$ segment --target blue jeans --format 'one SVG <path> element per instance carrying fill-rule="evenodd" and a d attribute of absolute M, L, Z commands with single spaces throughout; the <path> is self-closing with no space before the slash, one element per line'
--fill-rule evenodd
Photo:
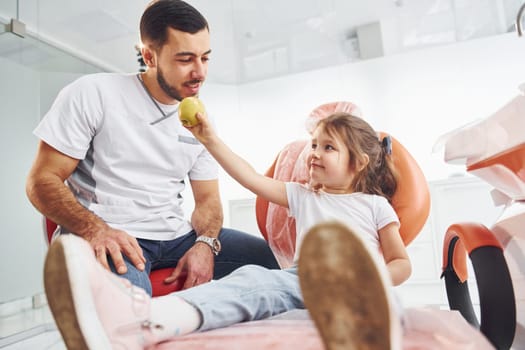
<path fill-rule="evenodd" d="M 245 265 L 222 279 L 173 293 L 175 295 L 183 299 L 198 309 L 202 317 L 202 322 L 199 330 L 202 331 L 229 326 L 237 323 L 263 319 L 295 309 L 305 309 L 300 288 L 296 267 L 282 270 L 271 270 L 255 265 Z"/>
<path fill-rule="evenodd" d="M 238 323 L 263 319 L 296 309 L 305 309 L 305 307 L 297 273 L 297 266 L 281 270 L 272 270 L 254 265 L 245 265 L 224 278 L 170 294 L 180 297 L 195 307 L 200 313 L 202 317 L 202 322 L 198 330 L 203 331 L 230 326 Z M 403 306 L 395 290 L 391 287 L 387 292 L 391 294 L 394 311 L 403 323 Z"/>
<path fill-rule="evenodd" d="M 218 279 L 223 277 L 240 267 L 249 264 L 253 264 L 263 266 L 270 269 L 279 269 L 279 266 L 267 243 L 264 239 L 239 231 L 222 227 L 219 236 L 222 245 L 222 249 L 219 255 L 215 257 L 214 279 Z M 141 239 L 137 239 L 143 251 L 146 262 L 144 271 L 138 270 L 125 255 L 124 260 L 128 269 L 126 273 L 119 276 L 127 279 L 133 284 L 142 288 L 151 295 L 152 293 L 151 283 L 149 279 L 149 273 L 153 270 L 164 268 L 174 268 L 185 253 L 194 245 L 196 237 L 195 230 L 187 234 L 170 241 L 160 241 Z M 108 256 L 108 260 L 111 270 L 116 273 L 115 267 Z"/>

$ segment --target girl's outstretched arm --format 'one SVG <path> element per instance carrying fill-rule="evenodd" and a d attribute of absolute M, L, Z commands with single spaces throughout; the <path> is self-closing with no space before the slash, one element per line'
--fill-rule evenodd
<path fill-rule="evenodd" d="M 271 202 L 288 208 L 288 204 L 285 183 L 265 176 L 256 172 L 254 168 L 245 160 L 234 152 L 218 137 L 206 116 L 199 113 L 196 114 L 199 121 L 197 125 L 186 127 L 207 149 L 227 173 L 243 186 L 257 195 L 262 197 Z"/>

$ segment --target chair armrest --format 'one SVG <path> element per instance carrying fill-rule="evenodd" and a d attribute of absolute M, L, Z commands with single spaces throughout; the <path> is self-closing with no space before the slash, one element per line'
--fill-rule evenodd
<path fill-rule="evenodd" d="M 452 310 L 458 310 L 468 322 L 479 329 L 491 342 L 497 349 L 509 349 L 513 343 L 516 327 L 516 305 L 514 291 L 510 274 L 501 245 L 491 231 L 483 225 L 475 223 L 460 223 L 449 226 L 445 236 L 443 251 L 443 272 L 449 305 Z M 467 252 L 471 260 L 474 269 L 480 301 L 481 326 L 478 322 L 474 313 L 468 289 L 467 281 L 468 277 L 466 261 Z"/>

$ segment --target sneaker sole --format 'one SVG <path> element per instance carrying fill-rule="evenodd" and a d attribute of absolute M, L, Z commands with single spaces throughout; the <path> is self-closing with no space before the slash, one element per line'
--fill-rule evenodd
<path fill-rule="evenodd" d="M 327 350 L 384 350 L 391 349 L 391 323 L 389 302 L 381 274 L 377 269 L 375 262 L 362 241 L 347 227 L 337 223 L 327 223 L 313 227 L 304 238 L 301 248 L 298 271 L 304 302 L 318 330 Z"/>
<path fill-rule="evenodd" d="M 86 267 L 87 262 L 83 255 L 79 254 L 81 250 L 86 248 L 80 238 L 72 235 L 63 235 L 56 239 L 51 245 L 46 256 L 44 267 L 44 285 L 48 303 L 58 328 L 68 349 L 82 350 L 97 349 L 111 349 L 111 346 L 99 321 L 96 312 Z"/>

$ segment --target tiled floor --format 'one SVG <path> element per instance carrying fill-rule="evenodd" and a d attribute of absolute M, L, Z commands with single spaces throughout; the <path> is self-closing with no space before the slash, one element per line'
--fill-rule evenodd
<path fill-rule="evenodd" d="M 52 331 L 47 331 L 26 339 L 13 343 L 2 348 L 2 350 L 28 350 L 32 349 L 39 350 L 65 350 L 66 348 L 64 344 L 58 331 L 54 330 Z"/>
<path fill-rule="evenodd" d="M 0 349 L 5 350 L 66 350 L 65 346 L 58 331 L 47 306 L 45 306 L 35 309 L 27 309 L 9 316 L 0 317 Z"/>

